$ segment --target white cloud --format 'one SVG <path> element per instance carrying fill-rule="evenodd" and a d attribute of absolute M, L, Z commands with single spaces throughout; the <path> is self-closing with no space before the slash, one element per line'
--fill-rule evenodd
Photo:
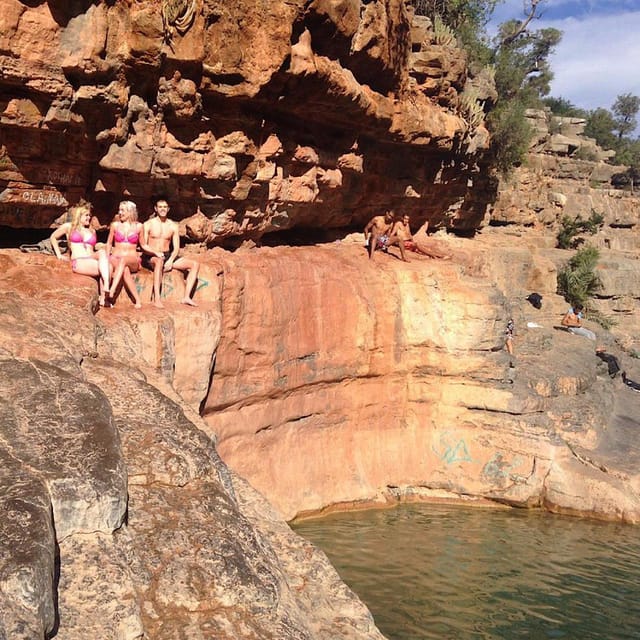
<path fill-rule="evenodd" d="M 553 96 L 566 98 L 579 107 L 590 109 L 601 107 L 610 108 L 618 95 L 625 93 L 640 95 L 640 39 L 636 36 L 640 31 L 640 11 L 604 16 L 588 16 L 583 19 L 569 18 L 563 20 L 539 22 L 540 27 L 551 26 L 563 31 L 563 37 L 551 59 L 551 65 L 555 76 L 551 87 Z"/>
<path fill-rule="evenodd" d="M 618 95 L 629 93 L 640 97 L 640 0 L 547 0 L 541 5 L 542 19 L 532 22 L 529 28 L 555 27 L 564 33 L 550 61 L 555 76 L 551 86 L 551 95 L 567 99 L 577 107 L 591 110 L 600 107 L 610 109 Z M 489 29 L 494 34 L 496 26 L 507 19 L 523 19 L 523 0 L 506 0 L 496 8 Z"/>

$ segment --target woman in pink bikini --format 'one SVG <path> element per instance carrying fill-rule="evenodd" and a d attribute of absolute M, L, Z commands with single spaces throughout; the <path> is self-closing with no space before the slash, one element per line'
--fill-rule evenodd
<path fill-rule="evenodd" d="M 142 241 L 142 225 L 138 220 L 137 208 L 134 202 L 124 201 L 119 204 L 118 214 L 110 227 L 106 250 L 114 267 L 114 274 L 109 295 L 112 300 L 121 281 L 123 281 L 125 287 L 134 300 L 135 308 L 141 308 L 141 301 L 132 274 L 140 270 L 141 260 L 140 255 L 137 251 L 138 244 Z"/>
<path fill-rule="evenodd" d="M 57 258 L 61 260 L 69 260 L 68 256 L 62 254 L 58 241 L 66 235 L 70 251 L 71 267 L 74 273 L 95 277 L 99 277 L 99 299 L 101 307 L 105 305 L 105 297 L 109 289 L 109 284 L 111 269 L 106 251 L 102 249 L 95 252 L 95 247 L 97 240 L 96 231 L 90 226 L 91 218 L 91 211 L 87 205 L 77 205 L 70 210 L 71 221 L 63 224 L 54 231 L 50 237 L 51 244 Z"/>

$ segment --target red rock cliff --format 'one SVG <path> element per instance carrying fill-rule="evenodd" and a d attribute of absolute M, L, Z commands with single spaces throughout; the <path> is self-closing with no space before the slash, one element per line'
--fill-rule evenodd
<path fill-rule="evenodd" d="M 146 213 L 153 194 L 167 194 L 174 202 L 174 215 L 187 219 L 186 232 L 194 239 L 212 244 L 233 243 L 296 227 L 316 229 L 360 225 L 387 206 L 415 213 L 417 219 L 472 229 L 481 220 L 493 188 L 480 162 L 489 137 L 482 125 L 468 124 L 460 97 L 468 83 L 464 54 L 455 48 L 436 44 L 428 20 L 418 19 L 413 23 L 403 0 L 330 2 L 326 0 L 283 2 L 164 0 L 160 2 L 26 2 L 7 0 L 0 21 L 0 226 L 43 229 L 80 198 L 90 199 L 103 222 L 109 221 L 122 197 L 135 200 Z"/>

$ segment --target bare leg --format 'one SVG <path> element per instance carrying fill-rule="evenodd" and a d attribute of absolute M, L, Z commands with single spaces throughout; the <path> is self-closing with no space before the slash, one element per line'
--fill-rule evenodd
<path fill-rule="evenodd" d="M 109 296 L 113 298 L 118 288 L 123 277 L 124 272 L 126 267 L 126 260 L 122 257 L 117 257 L 116 260 L 116 265 L 114 271 L 114 275 L 112 280 L 110 289 L 107 292 Z"/>
<path fill-rule="evenodd" d="M 409 260 L 406 255 L 404 243 L 404 240 L 400 239 L 398 244 L 399 244 L 400 251 L 402 258 L 405 262 L 409 262 Z"/>
<path fill-rule="evenodd" d="M 193 260 L 189 260 L 184 258 L 179 258 L 174 264 L 174 268 L 184 272 L 185 270 L 187 272 L 187 276 L 184 295 L 181 301 L 182 304 L 186 304 L 192 306 L 198 306 L 192 299 L 192 293 L 195 286 L 199 270 L 199 263 Z"/>
<path fill-rule="evenodd" d="M 379 235 L 374 229 L 370 237 L 369 254 L 369 258 L 372 259 L 373 257 L 374 252 L 376 248 Z"/>
<path fill-rule="evenodd" d="M 101 275 L 98 260 L 92 259 L 77 259 L 75 262 L 75 267 L 72 269 L 74 273 L 98 278 L 99 292 L 99 302 L 101 306 L 104 306 L 104 292 L 101 287 L 102 281 L 100 277 Z"/>
<path fill-rule="evenodd" d="M 124 268 L 123 277 L 123 281 L 126 288 L 131 295 L 134 299 L 134 305 L 137 310 L 142 307 L 141 301 L 137 289 L 136 284 L 133 278 L 130 268 L 128 266 Z"/>
<path fill-rule="evenodd" d="M 102 249 L 97 252 L 98 259 L 98 263 L 101 279 L 103 294 L 109 290 L 110 284 L 110 277 L 112 268 L 105 250 Z"/>
<path fill-rule="evenodd" d="M 388 246 L 397 245 L 400 250 L 402 260 L 406 262 L 410 262 L 409 261 L 406 256 L 404 244 L 404 240 L 400 239 L 397 235 L 394 235 L 389 238 L 388 242 Z"/>
<path fill-rule="evenodd" d="M 161 292 L 164 263 L 164 259 L 157 257 L 151 257 L 150 261 L 154 268 L 153 271 L 153 289 L 154 305 L 159 308 L 163 308 L 164 306 L 161 299 Z"/>

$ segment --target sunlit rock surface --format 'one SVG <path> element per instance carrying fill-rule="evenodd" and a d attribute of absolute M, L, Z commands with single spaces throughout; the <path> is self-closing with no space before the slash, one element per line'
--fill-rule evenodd
<path fill-rule="evenodd" d="M 0 636 L 18 640 L 51 637 L 64 639 L 105 638 L 381 638 L 368 611 L 340 580 L 322 553 L 297 537 L 262 497 L 225 467 L 196 410 L 207 386 L 197 382 L 211 375 L 212 357 L 219 336 L 220 304 L 216 286 L 196 293 L 200 307 L 187 308 L 166 297 L 164 311 L 147 304 L 139 312 L 125 300 L 93 317 L 97 291 L 93 279 L 72 275 L 67 264 L 45 256 L 7 251 L 1 253 L 0 305 L 0 503 L 3 508 L 0 542 Z M 195 348 L 188 334 L 197 334 L 205 348 Z M 151 280 L 140 280 L 142 292 Z"/>

